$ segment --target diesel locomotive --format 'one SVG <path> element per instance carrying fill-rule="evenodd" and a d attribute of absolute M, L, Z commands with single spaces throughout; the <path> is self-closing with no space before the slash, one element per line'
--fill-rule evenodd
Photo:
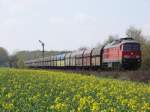
<path fill-rule="evenodd" d="M 141 56 L 141 50 L 140 43 L 139 43 L 132 38 L 126 37 L 128 38 L 123 38 L 113 41 L 113 42 L 103 46 L 104 47 L 98 48 L 88 49 L 84 50 L 80 50 L 62 54 L 51 56 L 43 58 L 35 59 L 33 60 L 29 60 L 25 62 L 25 66 L 29 67 L 30 68 L 34 68 L 53 69 L 95 69 L 93 70 L 102 69 L 114 69 L 121 70 L 119 69 L 131 70 L 135 70 L 139 68 L 140 68 L 142 59 Z"/>

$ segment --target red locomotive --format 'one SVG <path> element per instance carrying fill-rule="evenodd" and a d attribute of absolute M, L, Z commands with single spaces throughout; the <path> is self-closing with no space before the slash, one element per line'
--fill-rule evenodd
<path fill-rule="evenodd" d="M 47 58 L 41 59 L 30 60 L 26 62 L 25 61 L 25 65 L 28 67 L 35 68 L 43 68 L 68 69 L 138 69 L 141 65 L 141 53 L 140 44 L 137 42 L 132 38 L 121 38 L 123 39 L 116 40 L 106 45 L 101 48 L 96 48 L 85 50 L 77 51 L 69 53 L 61 54 L 53 56 L 45 57 Z"/>
<path fill-rule="evenodd" d="M 141 65 L 141 53 L 140 44 L 137 42 L 132 38 L 123 38 L 119 40 L 117 40 L 105 46 L 103 50 L 103 56 L 102 54 L 103 59 L 103 63 L 102 61 L 103 67 L 110 68 L 114 68 L 119 69 L 117 68 L 132 69 L 138 69 Z"/>

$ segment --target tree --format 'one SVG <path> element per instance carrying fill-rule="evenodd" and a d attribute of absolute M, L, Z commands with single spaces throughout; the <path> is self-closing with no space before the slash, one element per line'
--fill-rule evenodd
<path fill-rule="evenodd" d="M 130 26 L 128 30 L 127 28 L 126 34 L 128 37 L 132 37 L 133 38 L 140 43 L 144 44 L 146 41 L 146 40 L 142 34 L 142 30 L 140 29 L 134 28 L 136 27 L 131 26 L 131 28 Z"/>
<path fill-rule="evenodd" d="M 106 41 L 105 40 L 104 45 L 108 44 L 109 43 L 113 42 L 113 41 L 118 39 L 118 35 L 110 35 Z"/>
<path fill-rule="evenodd" d="M 4 67 L 8 66 L 9 58 L 8 59 L 8 54 L 6 50 L 4 48 L 0 47 L 0 66 L 6 66 Z"/>
<path fill-rule="evenodd" d="M 17 65 L 18 59 L 16 55 L 11 55 L 13 56 L 9 56 L 9 65 L 11 69 L 13 67 L 18 68 L 18 63 Z"/>
<path fill-rule="evenodd" d="M 150 55 L 149 57 L 150 49 L 150 43 L 147 42 L 146 44 L 142 45 L 142 68 L 145 69 L 150 69 Z"/>
<path fill-rule="evenodd" d="M 97 48 L 102 48 L 102 44 L 100 43 L 96 43 L 98 44 L 94 47 Z"/>

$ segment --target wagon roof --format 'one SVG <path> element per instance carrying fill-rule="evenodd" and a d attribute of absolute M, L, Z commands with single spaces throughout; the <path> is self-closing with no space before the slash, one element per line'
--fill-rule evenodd
<path fill-rule="evenodd" d="M 83 55 L 84 56 L 90 56 L 92 51 L 91 49 L 87 49 L 87 51 L 86 49 Z"/>
<path fill-rule="evenodd" d="M 67 54 L 62 53 L 64 54 L 55 55 L 58 57 L 63 57 Z"/>
<path fill-rule="evenodd" d="M 64 59 L 66 54 L 64 53 L 62 54 L 56 55 L 57 57 L 57 59 Z"/>
<path fill-rule="evenodd" d="M 84 54 L 90 54 L 92 50 L 90 49 L 86 49 L 88 50 L 85 50 Z"/>
<path fill-rule="evenodd" d="M 94 48 L 92 51 L 92 56 L 96 55 L 100 55 L 100 53 L 102 49 L 103 48 Z"/>
<path fill-rule="evenodd" d="M 82 57 L 85 51 L 86 50 L 80 50 L 76 52 L 76 57 Z"/>
<path fill-rule="evenodd" d="M 70 52 L 71 53 L 67 53 L 65 57 L 65 58 L 69 58 L 70 57 L 72 53 Z"/>

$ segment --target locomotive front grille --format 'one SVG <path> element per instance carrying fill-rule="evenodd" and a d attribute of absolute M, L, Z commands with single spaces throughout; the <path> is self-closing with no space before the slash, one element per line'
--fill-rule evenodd
<path fill-rule="evenodd" d="M 128 68 L 132 69 L 139 68 L 141 65 L 141 59 L 139 58 L 137 59 L 136 57 L 135 59 L 129 58 L 123 58 L 122 63 L 123 68 L 125 68 L 130 69 Z"/>

